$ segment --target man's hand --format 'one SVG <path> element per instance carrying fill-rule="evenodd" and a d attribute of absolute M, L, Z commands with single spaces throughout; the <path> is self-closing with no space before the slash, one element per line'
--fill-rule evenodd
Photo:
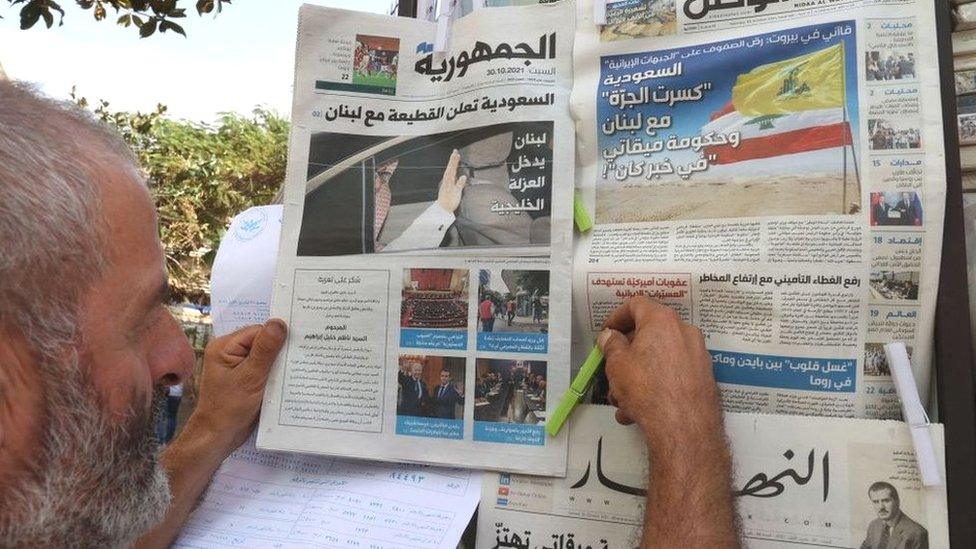
<path fill-rule="evenodd" d="M 440 184 L 437 201 L 440 206 L 448 213 L 454 213 L 459 206 L 462 196 L 463 190 L 467 183 L 467 176 L 462 175 L 459 178 L 457 174 L 459 168 L 460 156 L 459 152 L 455 149 L 452 153 Z"/>
<path fill-rule="evenodd" d="M 713 376 L 711 356 L 705 348 L 703 336 L 697 327 L 683 323 L 673 309 L 643 297 L 635 297 L 612 313 L 597 340 L 606 357 L 606 370 L 610 385 L 610 401 L 619 408 L 616 419 L 625 424 L 637 422 L 652 443 L 660 434 L 668 439 L 678 431 L 686 431 L 689 422 L 703 423 L 703 427 L 721 428 L 718 390 Z"/>
<path fill-rule="evenodd" d="M 172 500 L 163 521 L 141 537 L 134 546 L 140 549 L 166 548 L 172 543 L 196 503 L 210 482 L 214 473 L 226 457 L 249 438 L 259 411 L 269 370 L 286 340 L 286 328 L 283 321 L 274 318 L 264 325 L 244 328 L 232 334 L 212 340 L 205 350 L 203 372 L 196 408 L 179 435 L 164 451 L 162 460 L 168 474 Z"/>
<path fill-rule="evenodd" d="M 198 403 L 191 420 L 215 435 L 228 454 L 239 446 L 249 437 L 258 416 L 269 371 L 286 340 L 286 328 L 284 322 L 278 319 L 271 319 L 264 325 L 251 326 L 211 341 L 204 352 L 203 370 Z"/>
<path fill-rule="evenodd" d="M 618 407 L 617 418 L 621 423 L 637 422 L 647 438 L 650 458 L 650 472 L 642 549 L 669 549 L 675 547 L 732 549 L 740 547 L 731 490 L 731 459 L 723 428 L 718 391 L 712 372 L 711 359 L 699 329 L 682 322 L 672 309 L 643 297 L 635 297 L 611 314 L 597 341 L 606 356 L 606 371 L 610 384 L 610 401 Z M 689 517 L 708 517 L 703 520 L 689 520 Z"/>

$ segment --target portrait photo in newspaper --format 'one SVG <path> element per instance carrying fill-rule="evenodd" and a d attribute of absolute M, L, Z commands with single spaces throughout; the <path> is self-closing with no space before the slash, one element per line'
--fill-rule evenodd
<path fill-rule="evenodd" d="M 929 533 L 925 524 L 923 487 L 918 484 L 917 471 L 914 467 L 914 453 L 911 446 L 900 446 L 892 444 L 875 444 L 851 443 L 849 450 L 849 478 L 852 515 L 852 530 L 863 536 L 860 547 L 866 549 L 880 549 L 894 547 L 929 549 Z"/>

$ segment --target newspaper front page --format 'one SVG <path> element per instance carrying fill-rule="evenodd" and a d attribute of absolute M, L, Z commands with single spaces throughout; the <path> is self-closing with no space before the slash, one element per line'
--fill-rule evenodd
<path fill-rule="evenodd" d="M 569 111 L 575 14 L 571 3 L 520 8 L 495 8 L 458 20 L 451 29 L 448 52 L 435 52 L 436 25 L 430 22 L 306 6 L 300 12 L 293 111 L 281 243 L 271 312 L 290 321 L 289 341 L 272 371 L 265 397 L 257 441 L 258 448 L 557 475 L 565 474 L 566 437 L 547 438 L 543 421 L 569 383 L 570 300 L 574 131 Z"/>
<path fill-rule="evenodd" d="M 933 323 L 944 210 L 945 176 L 938 71 L 933 4 L 913 0 L 809 1 L 625 0 L 607 3 L 606 26 L 594 25 L 591 0 L 579 1 L 572 107 L 578 130 L 578 184 L 588 209 L 595 214 L 595 229 L 576 246 L 574 288 L 575 359 L 581 360 L 609 312 L 629 296 L 644 295 L 668 304 L 704 331 L 727 411 L 896 419 L 901 411 L 881 344 L 897 340 L 907 344 L 920 390 L 924 398 L 931 388 Z"/>
<path fill-rule="evenodd" d="M 889 540 L 899 539 L 900 547 L 949 548 L 945 486 L 924 488 L 919 477 L 908 426 L 901 422 L 731 413 L 724 418 L 734 454 L 733 484 L 745 546 L 752 548 L 801 547 L 881 547 L 879 534 L 883 520 L 893 524 Z M 574 414 L 568 475 L 564 480 L 502 473 L 485 475 L 478 521 L 476 549 L 503 548 L 540 549 L 583 547 L 598 549 L 638 548 L 644 514 L 647 471 L 646 445 L 637 427 L 616 424 L 613 407 L 586 405 Z M 930 426 L 941 468 L 944 452 L 942 426 Z M 708 521 L 709 517 L 688 517 L 693 521 Z"/>

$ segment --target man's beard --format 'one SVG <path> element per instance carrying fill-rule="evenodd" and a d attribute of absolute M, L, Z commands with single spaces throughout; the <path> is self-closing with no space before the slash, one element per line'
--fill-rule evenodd
<path fill-rule="evenodd" d="M 45 420 L 41 451 L 33 469 L 13 485 L 0 490 L 0 546 L 117 547 L 128 545 L 163 518 L 171 498 L 166 473 L 158 459 L 159 447 L 154 430 L 157 419 L 164 409 L 166 399 L 161 391 L 154 395 L 152 410 L 149 414 L 133 398 L 133 407 L 121 426 L 110 420 L 101 407 L 97 391 L 73 360 L 68 364 L 46 364 L 41 367 L 45 393 Z"/>

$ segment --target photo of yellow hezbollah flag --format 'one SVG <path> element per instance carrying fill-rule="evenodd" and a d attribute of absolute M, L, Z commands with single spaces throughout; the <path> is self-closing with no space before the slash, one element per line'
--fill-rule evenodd
<path fill-rule="evenodd" d="M 844 59 L 843 44 L 841 43 L 812 53 L 760 66 L 747 73 L 738 76 L 732 91 L 732 101 L 736 111 L 748 116 L 778 115 L 808 110 L 841 107 L 844 99 Z"/>

